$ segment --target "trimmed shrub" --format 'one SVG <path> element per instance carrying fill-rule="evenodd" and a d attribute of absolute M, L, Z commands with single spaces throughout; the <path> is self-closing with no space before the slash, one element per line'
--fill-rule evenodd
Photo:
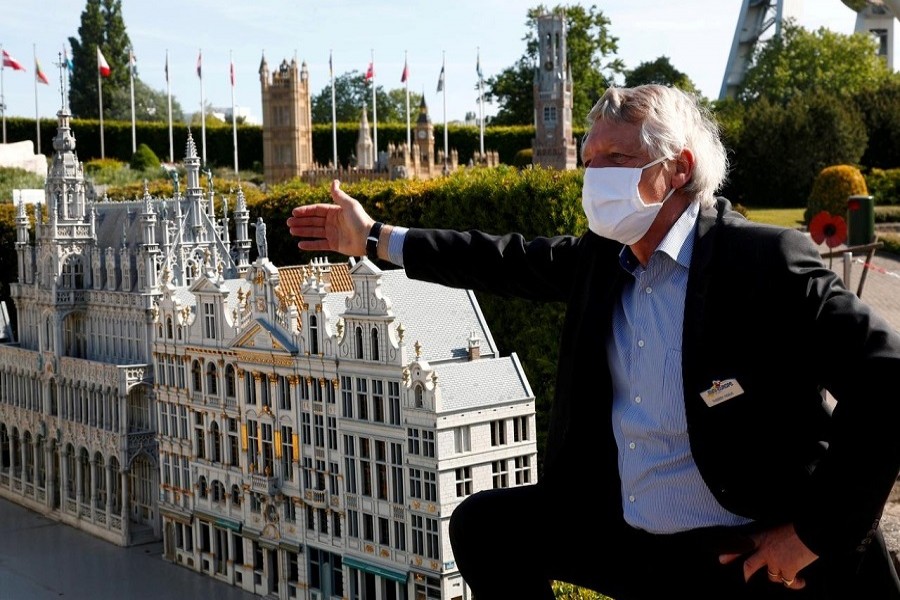
<path fill-rule="evenodd" d="M 158 169 L 160 166 L 160 161 L 158 157 L 148 145 L 140 143 L 131 158 L 130 165 L 131 169 L 138 171 L 142 171 L 150 169 Z"/>
<path fill-rule="evenodd" d="M 853 195 L 868 195 L 868 190 L 865 178 L 857 167 L 850 165 L 835 165 L 824 168 L 815 179 L 804 216 L 804 222 L 808 225 L 813 216 L 824 210 L 833 215 L 841 216 L 846 219 L 847 205 L 848 198 Z"/>
<path fill-rule="evenodd" d="M 866 182 L 869 192 L 873 197 L 876 205 L 900 205 L 900 168 L 886 169 L 872 168 L 865 176 Z"/>
<path fill-rule="evenodd" d="M 520 169 L 526 168 L 533 164 L 533 150 L 530 148 L 520 150 L 516 153 L 513 162 L 514 166 Z"/>

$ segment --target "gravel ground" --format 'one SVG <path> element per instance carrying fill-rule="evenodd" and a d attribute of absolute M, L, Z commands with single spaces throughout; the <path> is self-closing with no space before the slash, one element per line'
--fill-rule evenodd
<path fill-rule="evenodd" d="M 898 554 L 900 554 L 900 483 L 897 483 L 885 507 L 884 513 L 881 522 L 881 526 L 887 547 L 894 558 L 895 564 L 900 572 L 900 562 L 898 562 Z"/>

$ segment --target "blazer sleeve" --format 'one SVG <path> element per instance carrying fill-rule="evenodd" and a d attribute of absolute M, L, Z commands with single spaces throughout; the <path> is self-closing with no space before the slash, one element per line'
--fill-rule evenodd
<path fill-rule="evenodd" d="M 806 509 L 795 519 L 795 528 L 802 541 L 819 556 L 852 551 L 863 553 L 873 537 L 885 504 L 900 471 L 900 436 L 896 433 L 900 418 L 900 398 L 897 375 L 900 371 L 900 334 L 846 287 L 833 271 L 825 267 L 815 247 L 799 232 L 790 230 L 779 239 L 787 285 L 794 287 L 784 291 L 801 302 L 800 307 L 791 305 L 802 324 L 798 331 L 808 337 L 806 348 L 818 357 L 811 363 L 817 370 L 816 377 L 837 401 L 832 417 L 828 448 L 812 473 L 810 494 L 805 503 Z"/>
<path fill-rule="evenodd" d="M 439 283 L 450 287 L 472 289 L 504 296 L 547 301 L 564 301 L 571 295 L 582 239 L 571 236 L 543 237 L 528 241 L 519 234 L 496 236 L 473 230 L 465 232 L 433 229 L 410 229 L 406 234 L 403 250 L 404 267 L 409 277 Z"/>

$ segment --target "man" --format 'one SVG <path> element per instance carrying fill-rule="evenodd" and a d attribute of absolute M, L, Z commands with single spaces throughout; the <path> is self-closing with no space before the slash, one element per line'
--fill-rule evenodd
<path fill-rule="evenodd" d="M 375 223 L 358 203 L 333 184 L 333 204 L 296 207 L 287 223 L 302 249 L 373 255 L 404 266 L 409 276 L 453 286 L 567 303 L 543 474 L 536 485 L 480 492 L 466 499 L 452 514 L 449 533 L 458 568 L 478 599 L 553 599 L 550 580 L 565 580 L 622 600 L 670 597 L 739 599 L 786 598 L 900 598 L 900 584 L 878 528 L 879 517 L 900 469 L 900 439 L 895 430 L 900 412 L 894 375 L 900 367 L 900 336 L 840 283 L 802 232 L 750 223 L 716 195 L 727 174 L 727 158 L 716 124 L 694 98 L 674 88 L 651 85 L 607 90 L 588 116 L 590 127 L 581 151 L 585 169 L 582 201 L 590 230 L 583 235 L 524 240 L 521 236 L 399 228 Z M 838 400 L 833 413 L 822 399 L 825 388 Z"/>

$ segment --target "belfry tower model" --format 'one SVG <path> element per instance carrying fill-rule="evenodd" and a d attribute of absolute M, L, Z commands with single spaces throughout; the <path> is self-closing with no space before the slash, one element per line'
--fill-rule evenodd
<path fill-rule="evenodd" d="M 555 14 L 538 16 L 539 63 L 534 80 L 535 136 L 533 143 L 533 164 L 562 170 L 577 168 L 577 150 L 572 128 L 573 91 L 571 70 L 568 64 L 566 49 L 566 25 L 564 16 Z"/>
<path fill-rule="evenodd" d="M 265 183 L 271 184 L 285 181 L 300 176 L 303 172 L 313 168 L 311 105 L 309 83 L 309 72 L 305 62 L 298 68 L 296 57 L 289 62 L 284 59 L 278 69 L 270 74 L 267 62 L 263 55 L 259 70 L 262 99 L 263 123 L 263 166 Z"/>

